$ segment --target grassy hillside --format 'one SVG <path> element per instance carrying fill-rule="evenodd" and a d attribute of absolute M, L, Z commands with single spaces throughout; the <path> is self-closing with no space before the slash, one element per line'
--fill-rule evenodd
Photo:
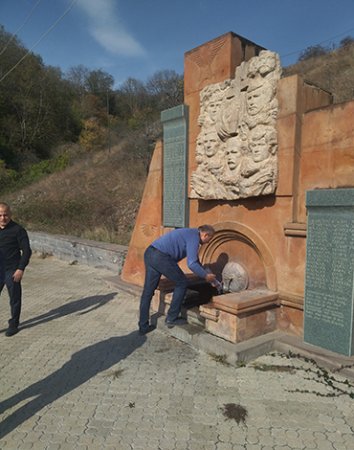
<path fill-rule="evenodd" d="M 305 80 L 332 93 L 334 103 L 341 103 L 350 100 L 354 98 L 354 43 L 317 57 L 307 59 L 296 64 L 288 67 L 283 70 L 283 76 L 297 74 L 301 74 Z"/>
<path fill-rule="evenodd" d="M 52 174 L 29 186 L 18 191 L 6 195 L 4 200 L 9 202 L 13 208 L 15 218 L 30 230 L 41 231 L 58 234 L 68 234 L 95 240 L 124 244 L 128 243 L 141 197 L 147 173 L 147 159 L 129 153 L 129 144 L 125 141 L 109 150 L 104 150 L 93 153 L 76 161 L 73 165 L 60 172 Z"/>

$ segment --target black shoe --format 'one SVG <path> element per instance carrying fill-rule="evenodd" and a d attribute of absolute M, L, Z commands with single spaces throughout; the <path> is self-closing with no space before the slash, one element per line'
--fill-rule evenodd
<path fill-rule="evenodd" d="M 5 332 L 5 336 L 10 337 L 18 333 L 19 331 L 20 330 L 16 327 L 11 327 Z"/>
<path fill-rule="evenodd" d="M 148 327 L 144 328 L 139 328 L 139 334 L 141 335 L 145 335 L 154 330 L 155 330 L 156 326 L 154 325 L 149 325 Z"/>
<path fill-rule="evenodd" d="M 168 328 L 173 328 L 175 326 L 186 325 L 188 323 L 187 320 L 181 317 L 174 320 L 166 320 L 165 322 Z"/>

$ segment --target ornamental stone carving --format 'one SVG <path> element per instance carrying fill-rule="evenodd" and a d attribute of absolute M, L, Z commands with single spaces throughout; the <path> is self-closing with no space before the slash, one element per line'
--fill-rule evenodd
<path fill-rule="evenodd" d="M 200 114 L 197 122 L 201 127 L 196 144 L 196 157 L 197 167 L 191 177 L 191 198 L 212 199 L 225 199 L 230 200 L 274 193 L 277 185 L 277 142 L 276 121 L 278 109 L 276 90 L 281 74 L 280 62 L 277 53 L 262 50 L 259 55 L 240 65 L 235 72 L 235 78 L 205 87 L 200 93 Z"/>
<path fill-rule="evenodd" d="M 248 288 L 249 278 L 247 271 L 241 264 L 231 261 L 226 264 L 222 272 L 222 279 L 223 291 L 224 293 L 235 292 L 239 292 Z"/>

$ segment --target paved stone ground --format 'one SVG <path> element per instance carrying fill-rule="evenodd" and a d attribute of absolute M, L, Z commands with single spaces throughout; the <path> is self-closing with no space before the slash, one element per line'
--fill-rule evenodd
<path fill-rule="evenodd" d="M 216 357 L 195 350 L 159 329 L 142 338 L 136 332 L 138 298 L 123 292 L 115 292 L 103 279 L 112 273 L 80 265 L 73 265 L 51 258 L 42 259 L 35 255 L 25 274 L 22 331 L 9 339 L 4 334 L 8 317 L 8 300 L 5 292 L 1 295 L 0 311 L 0 448 L 4 450 L 45 449 L 50 450 L 109 449 L 128 450 L 132 449 L 177 450 L 287 449 L 352 450 L 354 446 L 354 400 L 348 394 L 354 390 L 350 385 L 332 382 L 343 390 L 343 395 L 323 396 L 335 392 L 326 381 L 326 376 L 309 362 L 294 358 L 288 359 L 279 354 L 265 355 L 244 367 L 229 366 Z M 346 379 L 335 373 L 336 378 L 343 383 Z"/>

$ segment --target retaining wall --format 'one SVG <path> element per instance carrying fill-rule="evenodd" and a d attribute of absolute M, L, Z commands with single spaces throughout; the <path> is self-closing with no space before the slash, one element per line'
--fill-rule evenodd
<path fill-rule="evenodd" d="M 32 250 L 40 253 L 53 255 L 63 260 L 84 264 L 95 267 L 108 269 L 120 275 L 124 262 L 128 247 L 121 245 L 87 240 L 72 236 L 60 235 L 55 235 L 39 232 L 28 232 Z"/>

